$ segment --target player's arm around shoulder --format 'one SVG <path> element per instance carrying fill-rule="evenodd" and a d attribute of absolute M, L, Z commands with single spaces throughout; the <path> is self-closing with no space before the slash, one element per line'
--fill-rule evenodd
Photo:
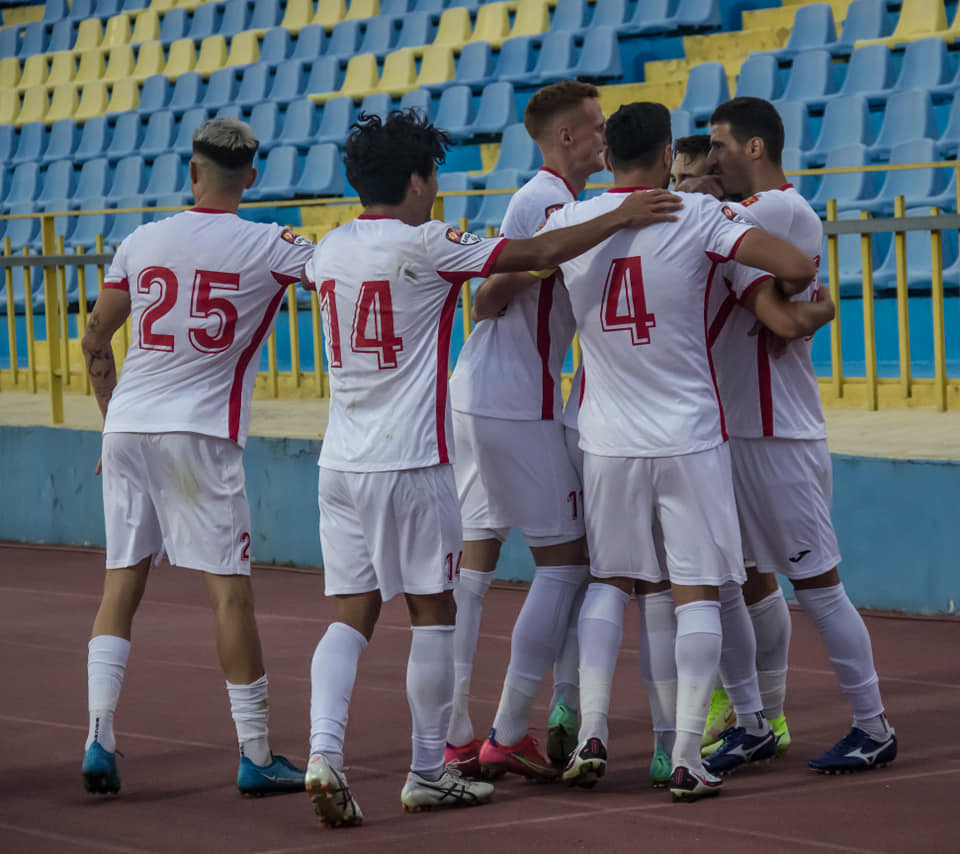
<path fill-rule="evenodd" d="M 835 307 L 827 289 L 820 284 L 815 292 L 813 300 L 791 300 L 779 289 L 771 278 L 764 278 L 746 291 L 742 301 L 743 305 L 755 315 L 760 322 L 776 335 L 785 339 L 795 339 L 809 336 L 834 319 Z"/>

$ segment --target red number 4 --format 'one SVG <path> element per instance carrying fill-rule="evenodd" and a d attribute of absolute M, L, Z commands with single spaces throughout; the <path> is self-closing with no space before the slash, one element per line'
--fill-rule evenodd
<path fill-rule="evenodd" d="M 389 369 L 398 367 L 397 353 L 403 350 L 403 339 L 396 334 L 390 286 L 389 280 L 363 282 L 356 303 L 350 341 L 351 349 L 357 353 L 376 353 L 379 369 Z M 342 367 L 342 352 L 334 280 L 324 280 L 318 290 L 320 307 L 327 321 L 328 338 L 330 346 L 329 363 L 331 368 Z"/>
<path fill-rule="evenodd" d="M 625 329 L 630 331 L 633 345 L 650 344 L 649 328 L 655 327 L 655 316 L 647 311 L 646 307 L 640 258 L 619 258 L 612 262 L 606 278 L 601 309 L 602 329 L 607 332 Z"/>

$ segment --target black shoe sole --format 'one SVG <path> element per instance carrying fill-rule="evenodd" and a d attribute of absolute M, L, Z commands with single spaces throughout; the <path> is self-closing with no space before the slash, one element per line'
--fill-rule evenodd
<path fill-rule="evenodd" d="M 111 782 L 109 775 L 104 773 L 98 773 L 86 772 L 82 774 L 84 787 L 87 792 L 93 794 L 117 794 L 120 790 L 120 782 L 115 783 Z"/>

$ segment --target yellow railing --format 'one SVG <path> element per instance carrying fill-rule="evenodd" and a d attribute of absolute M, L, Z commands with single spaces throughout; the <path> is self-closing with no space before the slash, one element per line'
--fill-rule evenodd
<path fill-rule="evenodd" d="M 838 312 L 830 330 L 831 376 L 820 381 L 824 403 L 875 409 L 884 406 L 934 406 L 940 411 L 960 406 L 960 379 L 947 378 L 942 243 L 944 230 L 956 230 L 960 218 L 931 209 L 931 218 L 904 217 L 904 198 L 897 197 L 894 219 L 871 220 L 866 212 L 857 220 L 838 221 L 836 201 L 828 202 L 826 224 L 829 284 Z M 51 423 L 63 423 L 63 390 L 91 393 L 77 339 L 86 325 L 88 304 L 93 297 L 86 279 L 88 267 L 95 266 L 99 291 L 111 256 L 104 252 L 103 235 L 98 235 L 92 254 L 77 246 L 74 253 L 64 253 L 63 239 L 55 234 L 55 217 L 183 210 L 179 206 L 3 216 L 0 220 L 40 217 L 42 255 L 32 255 L 26 246 L 18 255 L 5 237 L 0 265 L 5 283 L 10 368 L 0 370 L 0 388 L 49 392 Z M 291 284 L 286 295 L 290 370 L 279 370 L 277 334 L 274 330 L 267 342 L 267 370 L 258 374 L 254 393 L 259 397 L 326 397 L 329 393 L 328 377 L 323 368 L 320 311 L 316 293 L 310 294 L 310 321 L 301 326 L 297 290 Z M 931 237 L 934 378 L 913 377 L 910 356 L 909 298 L 906 259 L 906 231 L 928 229 Z M 873 274 L 872 236 L 881 232 L 893 233 L 896 256 L 896 290 L 899 345 L 899 377 L 878 377 Z M 838 259 L 838 239 L 841 234 L 860 234 L 862 257 L 862 302 L 864 333 L 864 377 L 846 377 L 843 370 Z M 25 299 L 26 366 L 18 362 L 13 267 L 23 267 L 25 293 L 31 293 L 31 267 L 43 266 L 45 340 L 35 341 L 32 299 Z M 960 179 L 960 162 L 797 170 L 787 175 L 817 175 L 924 168 L 951 168 Z M 359 200 L 354 198 L 248 203 L 243 208 L 323 206 L 328 212 L 339 207 L 345 219 L 355 214 Z M 66 285 L 66 267 L 77 267 L 76 339 L 68 336 L 70 317 Z M 432 215 L 443 220 L 444 198 L 513 193 L 509 190 L 444 191 L 438 198 Z M 312 371 L 301 370 L 299 336 L 309 329 L 313 359 Z M 462 298 L 464 337 L 472 330 L 470 283 L 465 283 Z M 130 339 L 129 321 L 114 340 L 119 368 Z M 331 227 L 305 227 L 297 230 L 309 238 L 318 239 Z M 579 362 L 579 346 L 574 340 L 574 363 Z M 460 229 L 469 230 L 467 219 L 460 219 Z"/>

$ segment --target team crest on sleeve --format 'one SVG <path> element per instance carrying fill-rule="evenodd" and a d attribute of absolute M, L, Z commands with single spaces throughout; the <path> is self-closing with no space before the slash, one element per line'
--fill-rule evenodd
<path fill-rule="evenodd" d="M 295 246 L 310 246 L 314 244 L 305 237 L 295 234 L 290 228 L 284 228 L 281 233 L 281 239 Z"/>
<path fill-rule="evenodd" d="M 746 207 L 751 205 L 759 201 L 759 197 L 755 195 L 751 195 L 740 202 L 740 204 Z"/>
<path fill-rule="evenodd" d="M 730 207 L 726 205 L 721 208 L 723 215 L 732 221 L 743 224 L 748 224 L 746 220 L 744 219 Z"/>
<path fill-rule="evenodd" d="M 453 243 L 464 245 L 471 245 L 480 242 L 481 238 L 473 233 L 467 232 L 463 232 L 457 229 L 452 228 L 448 228 L 445 235 L 447 240 Z"/>
<path fill-rule="evenodd" d="M 547 207 L 544 212 L 544 220 L 548 219 L 553 213 L 561 209 L 565 205 L 561 204 L 554 204 Z"/>

